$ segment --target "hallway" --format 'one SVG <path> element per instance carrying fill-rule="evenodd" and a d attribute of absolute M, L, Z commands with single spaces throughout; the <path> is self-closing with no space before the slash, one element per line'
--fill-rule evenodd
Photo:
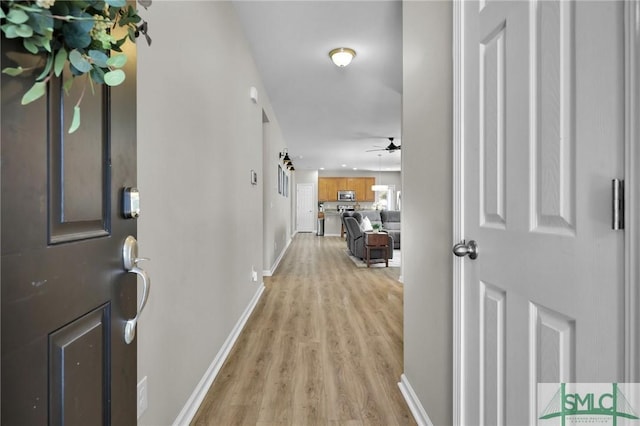
<path fill-rule="evenodd" d="M 274 275 L 264 279 L 266 290 L 193 420 L 192 425 L 351 425 L 416 425 L 397 385 L 403 370 L 403 286 L 397 282 L 400 268 L 356 268 L 348 258 L 344 241 L 336 237 L 317 237 L 313 234 L 297 234 Z"/>

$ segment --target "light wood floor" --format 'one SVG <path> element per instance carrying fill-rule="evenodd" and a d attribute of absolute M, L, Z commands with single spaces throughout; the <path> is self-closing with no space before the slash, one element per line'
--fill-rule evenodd
<path fill-rule="evenodd" d="M 266 290 L 193 420 L 193 425 L 270 425 L 341 425 L 350 426 L 373 425 L 416 425 L 397 385 L 403 370 L 403 287 L 397 280 L 400 268 L 356 268 L 345 253 L 346 243 L 338 237 L 317 237 L 313 234 L 297 234 L 273 277 L 265 277 Z"/>

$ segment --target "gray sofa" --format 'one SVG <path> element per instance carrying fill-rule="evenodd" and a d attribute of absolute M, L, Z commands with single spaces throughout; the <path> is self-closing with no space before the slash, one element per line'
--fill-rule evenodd
<path fill-rule="evenodd" d="M 347 246 L 350 252 L 355 256 L 359 258 L 364 259 L 366 255 L 364 245 L 364 232 L 361 228 L 361 223 L 364 216 L 368 217 L 372 223 L 382 223 L 379 212 L 377 211 L 361 211 L 359 212 L 346 212 L 342 215 L 342 219 L 345 226 Z M 371 259 L 380 259 L 384 258 L 384 249 L 373 249 L 371 252 Z M 394 247 L 393 237 L 389 234 L 389 248 Z M 388 251 L 388 259 L 393 259 L 393 248 Z"/>
<path fill-rule="evenodd" d="M 394 249 L 400 249 L 400 244 L 401 240 L 400 235 L 401 216 L 400 211 L 394 210 L 380 210 L 380 215 L 382 223 L 382 228 L 392 236 L 394 241 Z"/>

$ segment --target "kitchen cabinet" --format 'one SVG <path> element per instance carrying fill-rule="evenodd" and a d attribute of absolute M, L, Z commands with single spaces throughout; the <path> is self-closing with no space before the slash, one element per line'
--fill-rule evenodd
<path fill-rule="evenodd" d="M 363 178 L 347 178 L 347 186 L 349 190 L 354 190 L 356 194 L 356 201 L 366 201 L 365 182 Z"/>
<path fill-rule="evenodd" d="M 337 201 L 337 189 L 336 182 L 334 178 L 330 178 L 320 177 L 318 180 L 318 201 Z"/>
<path fill-rule="evenodd" d="M 375 193 L 371 190 L 372 185 L 375 185 L 375 177 L 365 177 L 367 178 L 363 178 L 365 182 L 365 201 L 375 202 Z"/>
<path fill-rule="evenodd" d="M 375 195 L 371 189 L 371 185 L 375 184 L 375 178 L 371 177 L 318 177 L 318 201 L 337 201 L 337 192 L 341 190 L 352 190 L 356 192 L 357 201 L 362 201 L 371 202 L 375 201 Z"/>
<path fill-rule="evenodd" d="M 335 201 L 336 195 L 336 191 L 334 191 L 335 187 L 332 180 L 327 178 L 318 178 L 318 201 L 322 202 L 325 201 Z"/>

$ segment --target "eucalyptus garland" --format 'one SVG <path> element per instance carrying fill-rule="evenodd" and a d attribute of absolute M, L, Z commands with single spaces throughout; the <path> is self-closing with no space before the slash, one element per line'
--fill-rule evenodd
<path fill-rule="evenodd" d="M 67 64 L 71 74 L 62 85 L 67 93 L 77 78 L 84 78 L 83 89 L 74 107 L 74 113 L 68 133 L 76 131 L 80 124 L 80 105 L 88 82 L 93 90 L 93 84 L 115 86 L 121 84 L 125 79 L 125 73 L 122 68 L 127 63 L 127 56 L 122 51 L 122 46 L 128 41 L 134 42 L 138 34 L 143 34 L 150 46 L 151 40 L 147 32 L 147 22 L 140 17 L 136 8 L 125 0 L 40 0 L 30 1 L 0 0 L 0 30 L 6 39 L 20 39 L 26 52 L 42 57 L 44 62 L 28 69 L 21 66 L 4 68 L 2 72 L 11 76 L 15 76 L 43 68 L 36 77 L 33 86 L 23 95 L 21 103 L 26 105 L 42 97 L 46 92 L 46 85 L 51 78 L 61 76 Z M 115 26 L 124 27 L 127 31 L 124 37 L 116 40 L 111 31 Z M 138 0 L 138 4 L 146 8 L 151 5 L 151 0 Z"/>

